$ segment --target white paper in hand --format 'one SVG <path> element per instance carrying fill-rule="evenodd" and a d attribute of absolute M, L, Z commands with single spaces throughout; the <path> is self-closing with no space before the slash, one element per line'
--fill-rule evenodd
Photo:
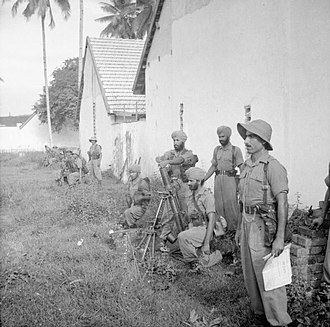
<path fill-rule="evenodd" d="M 267 261 L 263 269 L 262 274 L 264 283 L 265 291 L 269 291 L 289 284 L 292 282 L 292 272 L 290 258 L 290 250 L 291 244 L 287 244 L 284 248 L 283 252 L 278 257 L 274 257 L 269 254 L 269 255 L 263 258 Z"/>

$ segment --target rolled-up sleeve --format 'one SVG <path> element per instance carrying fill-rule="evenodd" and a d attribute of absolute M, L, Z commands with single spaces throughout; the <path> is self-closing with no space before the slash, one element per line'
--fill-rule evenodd
<path fill-rule="evenodd" d="M 206 214 L 208 215 L 210 213 L 215 212 L 215 202 L 213 194 L 210 193 L 206 195 L 204 200 L 203 203 L 205 210 Z"/>
<path fill-rule="evenodd" d="M 267 171 L 268 179 L 273 195 L 276 197 L 279 193 L 284 192 L 288 193 L 289 190 L 288 185 L 288 181 L 287 172 L 284 166 L 276 160 L 273 160 L 269 162 L 269 167 Z"/>

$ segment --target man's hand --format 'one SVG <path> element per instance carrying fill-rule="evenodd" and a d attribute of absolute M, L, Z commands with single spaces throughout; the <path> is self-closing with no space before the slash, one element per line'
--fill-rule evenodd
<path fill-rule="evenodd" d="M 312 221 L 311 228 L 314 229 L 318 230 L 318 229 L 322 224 L 324 220 L 322 217 L 318 217 L 320 218 L 317 218 Z"/>
<path fill-rule="evenodd" d="M 160 161 L 159 165 L 161 168 L 165 168 L 169 163 L 169 161 L 167 160 L 165 160 L 161 162 Z"/>
<path fill-rule="evenodd" d="M 279 238 L 275 238 L 275 239 L 272 244 L 272 254 L 275 257 L 279 256 L 283 251 L 284 247 L 284 240 Z"/>
<path fill-rule="evenodd" d="M 235 242 L 237 247 L 240 247 L 241 234 L 241 230 L 239 227 L 236 231 L 235 236 Z"/>
<path fill-rule="evenodd" d="M 203 244 L 201 249 L 202 251 L 202 253 L 209 255 L 210 253 L 210 247 L 209 243 L 204 243 L 206 244 Z"/>

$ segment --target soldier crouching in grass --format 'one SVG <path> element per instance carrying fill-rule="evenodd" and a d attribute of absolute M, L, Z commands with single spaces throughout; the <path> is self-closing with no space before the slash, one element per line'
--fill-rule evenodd
<path fill-rule="evenodd" d="M 72 158 L 71 160 L 72 162 L 70 166 L 70 172 L 68 176 L 68 182 L 69 186 L 73 186 L 77 184 L 77 183 L 81 183 L 84 175 L 83 168 L 83 162 L 79 155 L 79 150 L 74 150 L 72 153 Z"/>
<path fill-rule="evenodd" d="M 145 213 L 151 198 L 150 186 L 147 178 L 143 178 L 140 176 L 141 172 L 141 168 L 138 164 L 134 164 L 129 167 L 129 172 L 128 193 L 126 194 L 126 198 L 127 204 L 129 208 L 124 211 L 125 220 L 122 224 L 122 227 L 126 229 L 129 228 L 135 228 L 137 227 L 136 223 Z"/>
<path fill-rule="evenodd" d="M 221 252 L 217 250 L 211 254 L 210 249 L 210 242 L 213 237 L 214 230 L 216 225 L 216 219 L 214 197 L 210 190 L 204 187 L 201 182 L 205 175 L 205 171 L 196 167 L 190 167 L 185 173 L 188 180 L 188 185 L 190 192 L 187 199 L 188 213 L 188 229 L 179 233 L 178 238 L 179 246 L 185 262 L 190 263 L 192 271 L 199 272 L 201 265 L 205 267 L 210 267 L 218 263 L 222 260 Z M 222 234 L 224 234 L 224 230 L 222 230 Z"/>

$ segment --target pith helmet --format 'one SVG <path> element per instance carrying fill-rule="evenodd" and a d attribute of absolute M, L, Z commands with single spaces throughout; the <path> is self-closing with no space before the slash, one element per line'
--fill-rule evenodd
<path fill-rule="evenodd" d="M 90 137 L 89 141 L 97 141 L 97 140 L 96 136 L 91 136 L 93 137 Z"/>
<path fill-rule="evenodd" d="M 263 120 L 255 120 L 245 124 L 241 123 L 237 123 L 237 129 L 242 138 L 245 140 L 247 131 L 254 134 L 258 136 L 265 141 L 266 141 L 265 149 L 268 150 L 273 150 L 273 148 L 270 142 L 272 133 L 272 128 L 268 123 Z"/>

